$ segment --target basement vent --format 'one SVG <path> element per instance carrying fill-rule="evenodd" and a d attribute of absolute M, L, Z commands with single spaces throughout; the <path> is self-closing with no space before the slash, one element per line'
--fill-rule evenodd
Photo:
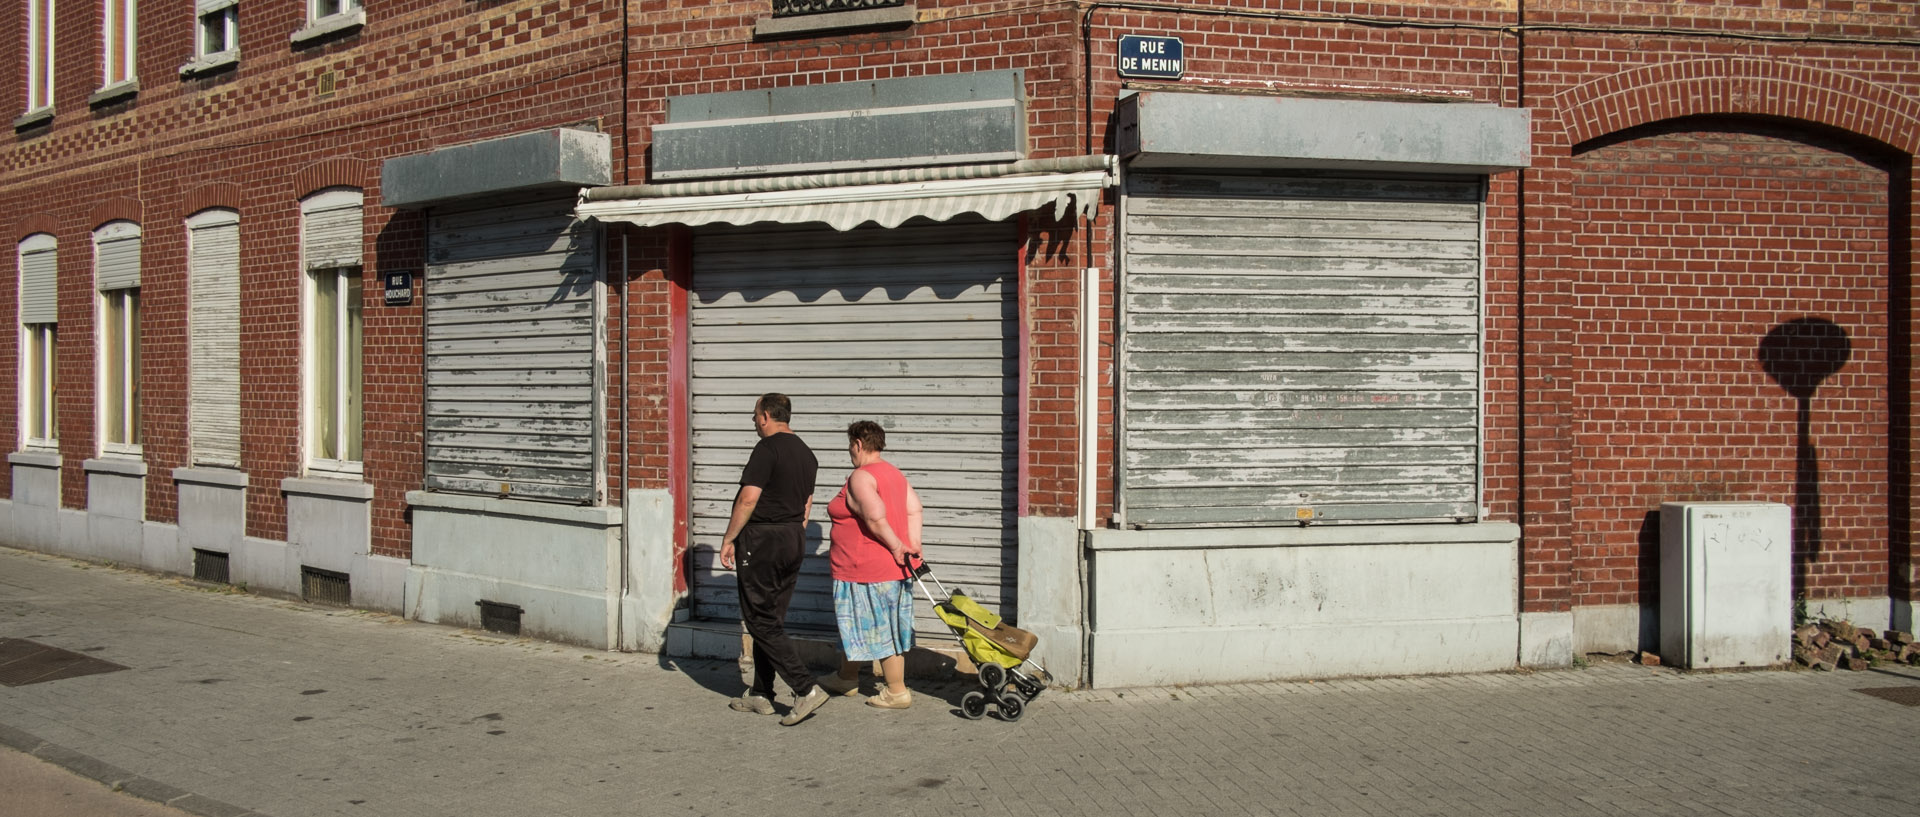
<path fill-rule="evenodd" d="M 230 583 L 230 559 L 227 553 L 195 548 L 193 560 L 193 575 L 195 580 L 225 584 Z"/>
<path fill-rule="evenodd" d="M 481 600 L 476 603 L 480 610 L 481 624 L 484 630 L 510 635 L 519 635 L 523 608 L 517 605 Z"/>
<path fill-rule="evenodd" d="M 348 606 L 351 602 L 350 577 L 344 573 L 305 566 L 302 566 L 302 595 L 304 600 L 310 603 L 340 606 Z"/>

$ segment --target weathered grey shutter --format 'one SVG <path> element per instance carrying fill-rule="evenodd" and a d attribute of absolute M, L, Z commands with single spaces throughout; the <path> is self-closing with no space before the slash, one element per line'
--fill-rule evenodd
<path fill-rule="evenodd" d="M 362 207 L 360 199 L 356 197 L 339 197 L 338 201 L 321 206 L 307 208 L 304 213 L 303 255 L 307 270 L 346 267 L 362 266 Z"/>
<path fill-rule="evenodd" d="M 429 220 L 429 260 L 426 272 L 426 484 L 429 489 L 581 503 L 601 502 L 603 494 L 600 396 L 604 366 L 599 316 L 602 310 L 597 226 L 573 219 L 570 201 L 436 213 Z"/>
<path fill-rule="evenodd" d="M 1125 522 L 1145 526 L 1477 518 L 1479 496 L 1481 183 L 1477 180 L 1143 174 L 1130 178 L 1125 210 L 1122 481 Z"/>
<path fill-rule="evenodd" d="M 104 291 L 140 287 L 140 273 L 141 241 L 138 233 L 99 239 L 96 244 L 96 282 L 99 290 Z"/>
<path fill-rule="evenodd" d="M 714 563 L 744 463 L 757 440 L 750 418 L 756 398 L 766 392 L 784 392 L 794 400 L 793 428 L 814 450 L 821 466 L 809 530 L 809 551 L 788 619 L 799 626 L 834 627 L 827 558 L 826 507 L 849 474 L 845 430 L 852 421 L 872 418 L 887 430 L 886 458 L 904 472 L 926 506 L 923 539 L 928 559 L 948 586 L 961 586 L 1004 615 L 1014 616 L 1017 417 L 1016 232 L 1010 224 L 919 224 L 889 230 L 863 229 L 841 233 L 814 226 L 701 230 L 695 237 L 691 339 L 694 589 L 697 614 L 713 619 L 738 616 L 734 577 Z M 918 614 L 926 632 L 948 633 L 922 602 Z"/>
<path fill-rule="evenodd" d="M 23 251 L 20 256 L 21 272 L 21 312 L 20 323 L 25 324 L 56 324 L 58 319 L 57 251 L 50 243 L 47 247 Z"/>
<path fill-rule="evenodd" d="M 240 339 L 239 232 L 237 214 L 222 213 L 196 218 L 189 230 L 191 372 L 190 435 L 194 463 L 237 466 L 240 460 Z"/>

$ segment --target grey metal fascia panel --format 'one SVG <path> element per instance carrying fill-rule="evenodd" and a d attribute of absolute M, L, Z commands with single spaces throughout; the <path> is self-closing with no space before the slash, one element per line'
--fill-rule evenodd
<path fill-rule="evenodd" d="M 1024 101 L 1022 71 L 1014 70 L 927 76 L 670 97 L 667 101 L 668 123 L 746 119 L 783 115 L 995 100 Z"/>
<path fill-rule="evenodd" d="M 1119 153 L 1137 167 L 1315 168 L 1444 173 L 1495 173 L 1531 165 L 1530 110 L 1471 103 L 1431 103 L 1160 92 L 1141 92 L 1119 100 Z"/>
<path fill-rule="evenodd" d="M 474 197 L 544 190 L 576 190 L 580 187 L 608 185 L 613 181 L 610 135 L 561 127 L 446 148 L 387 160 L 382 167 L 382 203 L 389 207 L 410 208 Z"/>
<path fill-rule="evenodd" d="M 670 98 L 668 122 L 653 127 L 651 172 L 654 179 L 672 180 L 1018 160 L 1027 156 L 1025 104 L 1020 71 L 1003 71 Z"/>

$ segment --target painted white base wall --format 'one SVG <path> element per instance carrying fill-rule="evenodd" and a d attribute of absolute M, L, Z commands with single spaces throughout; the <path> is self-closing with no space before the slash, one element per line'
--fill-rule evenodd
<path fill-rule="evenodd" d="M 612 650 L 619 645 L 622 508 L 609 506 L 587 507 L 415 491 L 407 494 L 413 517 L 413 562 L 409 570 L 406 615 L 417 620 L 473 628 L 481 627 L 479 601 L 521 606 L 521 635 Z"/>
<path fill-rule="evenodd" d="M 1518 526 L 1504 523 L 1330 527 L 1297 529 L 1096 531 L 1090 536 L 1091 684 L 1102 687 L 1373 675 L 1487 671 L 1514 667 L 1519 657 Z"/>
<path fill-rule="evenodd" d="M 298 599 L 302 594 L 302 564 L 348 573 L 354 607 L 398 613 L 405 608 L 407 560 L 370 555 L 368 509 L 373 489 L 362 482 L 332 480 L 286 480 L 281 484 L 289 499 L 289 543 L 255 538 L 244 535 L 245 494 L 249 481 L 246 473 L 228 469 L 175 469 L 179 514 L 176 524 L 144 520 L 147 465 L 135 459 L 103 458 L 81 462 L 89 484 L 89 508 L 82 510 L 59 508 L 59 476 L 63 463 L 57 453 L 19 452 L 8 456 L 14 478 L 14 498 L 0 501 L 0 542 L 61 556 L 116 564 L 164 574 L 192 576 L 195 548 L 229 555 L 229 579 L 250 591 Z"/>

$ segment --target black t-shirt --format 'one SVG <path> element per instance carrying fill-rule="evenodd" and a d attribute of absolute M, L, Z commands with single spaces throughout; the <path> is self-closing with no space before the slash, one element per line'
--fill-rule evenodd
<path fill-rule="evenodd" d="M 740 480 L 740 485 L 761 487 L 762 494 L 748 521 L 752 523 L 800 523 L 814 489 L 818 466 L 816 458 L 807 445 L 796 435 L 790 432 L 781 432 L 761 438 L 753 450 Z"/>

